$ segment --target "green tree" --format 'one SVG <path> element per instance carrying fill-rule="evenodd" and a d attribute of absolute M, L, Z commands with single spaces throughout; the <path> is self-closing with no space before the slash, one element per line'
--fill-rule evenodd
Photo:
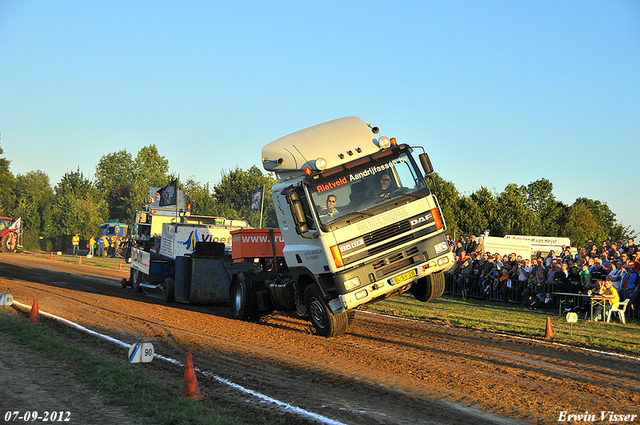
<path fill-rule="evenodd" d="M 96 167 L 96 181 L 95 185 L 103 194 L 108 206 L 108 220 L 130 223 L 135 211 L 141 208 L 147 197 L 149 187 L 163 187 L 175 177 L 168 174 L 169 166 L 168 160 L 160 155 L 155 145 L 149 145 L 140 149 L 134 160 L 127 149 L 104 155 Z"/>
<path fill-rule="evenodd" d="M 169 175 L 169 161 L 164 157 L 160 155 L 155 145 L 150 145 L 140 149 L 134 161 L 134 188 L 132 204 L 135 209 L 140 209 L 148 195 L 148 189 L 151 187 L 163 187 L 173 180 L 174 176 Z"/>
<path fill-rule="evenodd" d="M 66 173 L 55 187 L 55 193 L 52 208 L 52 218 L 54 229 L 59 237 L 57 245 L 58 249 L 66 248 L 69 242 L 70 236 L 77 232 L 84 239 L 97 232 L 98 225 L 105 221 L 107 206 L 99 192 L 84 175 L 79 169 L 75 172 Z"/>
<path fill-rule="evenodd" d="M 144 188 L 152 187 L 163 187 L 168 183 L 169 177 L 169 161 L 164 157 L 160 155 L 155 145 L 150 145 L 140 149 L 135 159 L 134 163 L 136 176 Z"/>
<path fill-rule="evenodd" d="M 614 229 L 618 224 L 614 214 L 606 203 L 602 203 L 601 201 L 584 198 L 577 198 L 574 204 L 583 204 L 593 215 L 593 216 L 604 233 L 604 237 L 602 239 L 598 239 L 593 235 L 594 241 L 600 242 L 613 237 Z"/>
<path fill-rule="evenodd" d="M 136 172 L 133 159 L 126 149 L 102 156 L 96 167 L 95 182 L 96 188 L 103 194 L 108 206 L 108 220 L 123 222 L 129 222 L 135 210 L 134 200 L 136 191 L 135 180 Z"/>
<path fill-rule="evenodd" d="M 23 245 L 28 249 L 34 249 L 38 248 L 39 241 L 39 236 L 51 236 L 50 212 L 53 198 L 53 191 L 50 185 L 48 176 L 43 172 L 39 170 L 37 171 L 31 171 L 24 175 L 17 175 L 16 180 L 15 191 L 17 198 L 17 205 L 11 214 L 15 217 L 21 217 L 23 232 Z M 43 245 L 39 249 L 47 249 Z"/>
<path fill-rule="evenodd" d="M 616 222 L 612 227 L 609 234 L 612 241 L 616 241 L 623 240 L 627 239 L 636 232 L 629 226 L 624 226 Z"/>
<path fill-rule="evenodd" d="M 584 202 L 576 202 L 569 208 L 567 216 L 568 217 L 567 224 L 565 228 L 565 233 L 570 239 L 573 246 L 580 246 L 584 247 L 589 239 L 600 242 L 606 239 L 606 234 L 604 230 L 599 224 L 596 217 Z"/>
<path fill-rule="evenodd" d="M 250 192 L 263 186 L 265 187 L 264 202 L 263 227 L 277 227 L 277 221 L 270 189 L 276 183 L 275 179 L 269 176 L 265 176 L 258 167 L 252 166 L 249 170 L 245 171 L 238 168 L 234 170 L 226 172 L 223 171 L 221 182 L 214 189 L 214 195 L 216 199 L 216 205 L 213 211 L 218 215 L 232 219 L 245 219 L 254 227 L 259 227 L 260 221 L 260 211 L 252 211 L 250 208 L 250 201 L 249 196 Z"/>
<path fill-rule="evenodd" d="M 10 161 L 5 158 L 0 158 L 0 216 L 5 216 L 9 215 L 11 210 L 16 206 L 16 196 L 14 192 L 15 183 L 15 179 L 10 170 Z M 3 150 L 0 146 L 0 155 L 3 154 Z"/>
<path fill-rule="evenodd" d="M 216 210 L 216 199 L 213 195 L 210 189 L 209 183 L 202 184 L 191 177 L 185 182 L 181 184 L 185 195 L 185 202 L 187 205 L 191 205 L 191 210 L 192 214 L 209 216 L 214 215 L 214 211 Z"/>
<path fill-rule="evenodd" d="M 553 193 L 553 184 L 548 180 L 543 178 L 535 181 L 529 184 L 526 189 L 526 200 L 525 205 L 533 214 L 533 219 L 531 231 L 532 235 L 549 236 L 562 236 L 561 225 L 562 223 L 561 218 L 565 212 L 563 204 L 557 202 Z"/>
<path fill-rule="evenodd" d="M 491 235 L 495 235 L 499 234 L 501 230 L 498 226 L 498 222 L 497 218 L 498 214 L 498 203 L 496 198 L 492 192 L 486 187 L 482 187 L 470 195 L 471 199 L 475 201 L 476 204 L 482 213 L 484 218 L 485 227 L 480 229 L 479 233 L 483 233 L 487 229 Z"/>
<path fill-rule="evenodd" d="M 513 184 L 508 184 L 497 199 L 498 204 L 497 211 L 497 222 L 500 232 L 497 236 L 503 236 L 508 234 L 523 235 L 530 235 L 535 226 L 534 221 L 534 215 L 531 210 L 526 207 L 526 187 Z"/>
<path fill-rule="evenodd" d="M 109 220 L 112 221 L 124 223 L 131 223 L 134 214 L 137 209 L 133 202 L 135 198 L 135 187 L 130 183 L 124 181 L 114 188 L 108 200 Z"/>
<path fill-rule="evenodd" d="M 100 191 L 107 192 L 111 192 L 123 182 L 132 182 L 134 178 L 135 173 L 133 160 L 130 154 L 126 150 L 123 150 L 108 154 L 102 156 L 96 167 L 95 177 L 96 181 L 95 185 Z"/>
<path fill-rule="evenodd" d="M 460 215 L 458 219 L 458 224 L 460 227 L 463 234 L 468 235 L 480 235 L 487 229 L 488 222 L 481 209 L 474 199 L 470 197 L 463 196 L 459 202 Z"/>
<path fill-rule="evenodd" d="M 440 177 L 438 173 L 432 173 L 434 183 L 431 188 L 433 193 L 437 198 L 441 207 L 444 218 L 447 225 L 447 234 L 452 236 L 455 238 L 463 233 L 458 223 L 458 220 L 460 216 L 459 192 L 453 183 L 445 180 Z"/>

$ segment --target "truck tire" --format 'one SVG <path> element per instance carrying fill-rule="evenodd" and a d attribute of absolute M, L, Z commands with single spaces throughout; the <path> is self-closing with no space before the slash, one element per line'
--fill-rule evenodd
<path fill-rule="evenodd" d="M 16 252 L 17 242 L 17 234 L 13 231 L 8 231 L 3 237 L 2 235 L 1 242 L 0 251 L 4 253 Z"/>
<path fill-rule="evenodd" d="M 427 302 L 435 299 L 439 297 L 443 294 L 445 286 L 445 278 L 443 272 L 439 272 L 428 275 L 414 283 L 410 289 L 411 294 L 420 301 Z"/>
<path fill-rule="evenodd" d="M 141 282 L 142 284 L 143 277 L 143 273 L 135 269 L 131 269 L 131 284 L 133 289 L 137 292 L 141 292 L 142 288 L 140 286 Z"/>
<path fill-rule="evenodd" d="M 331 312 L 326 303 L 322 294 L 316 284 L 311 284 L 305 290 L 304 297 L 308 317 L 318 334 L 329 338 L 344 334 L 348 328 L 348 312 L 344 311 L 340 314 L 336 316 Z"/>
<path fill-rule="evenodd" d="M 174 281 L 170 278 L 166 278 L 162 286 L 162 292 L 163 300 L 168 303 L 174 302 L 175 300 L 174 285 Z"/>
<path fill-rule="evenodd" d="M 251 293 L 250 282 L 243 272 L 240 271 L 230 289 L 231 311 L 232 316 L 234 319 L 246 321 L 255 321 L 259 316 L 257 306 L 251 302 Z"/>

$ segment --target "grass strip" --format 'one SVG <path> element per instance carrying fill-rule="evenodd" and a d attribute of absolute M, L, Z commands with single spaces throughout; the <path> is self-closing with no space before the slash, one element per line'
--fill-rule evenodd
<path fill-rule="evenodd" d="M 102 268 L 115 270 L 119 270 L 121 266 L 125 272 L 129 269 L 130 265 L 126 260 L 121 258 L 99 257 L 94 256 L 90 258 L 86 256 L 74 256 L 65 254 L 61 255 L 53 254 L 55 255 L 37 252 L 28 252 L 27 256 L 43 259 L 49 259 L 53 261 L 70 264 L 78 264 L 80 260 L 82 265 Z"/>
<path fill-rule="evenodd" d="M 223 400 L 219 403 L 209 400 L 199 402 L 176 396 L 175 391 L 146 378 L 141 372 L 100 359 L 87 351 L 72 345 L 53 329 L 47 326 L 37 325 L 29 325 L 26 318 L 0 310 L 0 334 L 11 341 L 30 350 L 36 354 L 67 365 L 76 379 L 102 395 L 109 405 L 124 407 L 143 418 L 148 422 L 164 425 L 176 425 L 191 424 L 214 425 L 264 424 L 273 423 L 230 400 Z M 220 414 L 218 410 L 231 412 L 230 418 Z"/>
<path fill-rule="evenodd" d="M 545 338 L 546 318 L 550 316 L 554 335 L 554 340 L 588 348 L 640 356 L 639 334 L 640 328 L 634 318 L 625 325 L 612 316 L 610 323 L 582 320 L 583 315 L 575 324 L 568 324 L 564 315 L 559 316 L 558 308 L 540 311 L 534 311 L 516 304 L 495 302 L 473 299 L 463 301 L 460 297 L 444 296 L 427 303 L 423 303 L 406 294 L 367 306 L 365 310 L 396 316 L 421 320 L 437 324 L 537 338 Z"/>

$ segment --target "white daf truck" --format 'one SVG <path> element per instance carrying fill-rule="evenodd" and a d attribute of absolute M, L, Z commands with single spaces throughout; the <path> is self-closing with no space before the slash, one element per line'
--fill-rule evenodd
<path fill-rule="evenodd" d="M 431 192 L 424 177 L 434 172 L 429 157 L 424 151 L 414 158 L 412 146 L 397 143 L 395 139 L 378 135 L 379 131 L 357 117 L 346 117 L 307 128 L 269 143 L 262 150 L 263 169 L 275 173 L 278 182 L 271 188 L 283 246 L 279 252 L 274 244 L 272 251 L 273 258 L 251 273 L 241 272 L 232 281 L 230 292 L 232 314 L 237 319 L 254 320 L 267 311 L 295 309 L 306 315 L 320 335 L 331 337 L 343 334 L 348 328 L 358 307 L 409 291 L 420 301 L 430 301 L 440 296 L 445 288 L 443 271 L 451 267 L 454 261 L 444 234 L 446 225 L 436 198 Z M 235 258 L 236 262 L 258 262 L 257 258 Z M 237 231 L 238 242 L 245 230 Z M 276 240 L 273 232 L 268 240 Z"/>

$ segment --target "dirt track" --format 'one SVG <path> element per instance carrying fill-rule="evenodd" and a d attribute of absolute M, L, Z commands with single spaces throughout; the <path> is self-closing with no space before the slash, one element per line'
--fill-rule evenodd
<path fill-rule="evenodd" d="M 340 422 L 351 424 L 482 423 L 556 423 L 564 410 L 568 414 L 593 413 L 599 423 L 601 411 L 612 411 L 618 414 L 640 414 L 640 361 L 603 355 L 545 343 L 358 312 L 355 323 L 343 337 L 328 339 L 314 335 L 309 323 L 293 315 L 274 314 L 255 324 L 230 320 L 227 308 L 164 304 L 160 300 L 120 288 L 119 280 L 127 273 L 66 264 L 26 255 L 2 254 L 0 258 L 0 293 L 11 293 L 17 301 L 29 305 L 37 297 L 40 309 L 128 342 L 151 340 L 156 347 L 156 353 L 182 360 L 190 350 L 197 367 L 271 397 Z M 204 397 L 230 397 L 264 405 L 205 376 L 197 376 Z"/>

